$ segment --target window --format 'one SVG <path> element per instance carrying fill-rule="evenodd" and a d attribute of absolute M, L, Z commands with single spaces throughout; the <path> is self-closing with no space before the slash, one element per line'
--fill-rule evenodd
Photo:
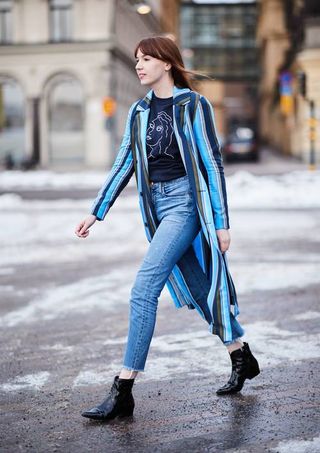
<path fill-rule="evenodd" d="M 24 157 L 25 149 L 25 98 L 23 92 L 19 83 L 12 79 L 5 76 L 0 76 L 0 160 L 3 160 L 7 156 L 11 156 L 13 159 L 18 161 Z"/>
<path fill-rule="evenodd" d="M 54 77 L 48 84 L 47 106 L 48 110 L 49 150 L 49 158 L 51 163 L 84 162 L 84 98 L 82 86 L 79 81 L 70 75 L 60 74 Z"/>
<path fill-rule="evenodd" d="M 56 42 L 63 42 L 70 41 L 72 37 L 72 0 L 50 0 L 50 37 L 51 41 Z"/>
<path fill-rule="evenodd" d="M 252 77 L 258 77 L 258 54 L 256 46 L 255 31 L 257 16 L 257 8 L 255 4 L 224 4 L 213 1 L 211 5 L 197 4 L 182 4 L 180 21 L 181 39 L 182 48 L 187 50 L 187 54 L 193 55 L 188 58 L 188 67 L 209 72 L 214 76 L 231 78 Z"/>
<path fill-rule="evenodd" d="M 0 0 L 0 44 L 7 44 L 11 42 L 12 40 L 12 0 Z"/>

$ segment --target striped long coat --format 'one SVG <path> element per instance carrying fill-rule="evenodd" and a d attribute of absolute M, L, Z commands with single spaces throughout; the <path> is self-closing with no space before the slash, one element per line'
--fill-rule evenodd
<path fill-rule="evenodd" d="M 194 102 L 195 93 L 188 88 L 173 87 L 173 121 L 174 131 L 182 158 L 195 198 L 201 224 L 201 229 L 192 244 L 202 268 L 211 282 L 211 287 L 207 300 L 213 321 L 209 328 L 210 332 L 219 336 L 222 341 L 232 341 L 230 310 L 233 304 L 235 317 L 240 313 L 235 290 L 228 268 L 226 254 L 220 252 L 216 234 L 217 229 L 229 228 L 227 200 L 224 174 L 220 149 L 215 130 L 213 107 L 205 96 L 197 95 L 198 103 Z M 111 170 L 92 205 L 91 213 L 102 221 L 118 196 L 135 173 L 139 195 L 139 202 L 147 239 L 151 240 L 158 225 L 150 195 L 146 146 L 146 134 L 151 101 L 153 90 L 149 90 L 145 97 L 133 103 L 129 111 L 124 134 L 119 151 Z M 196 308 L 204 319 L 204 314 L 193 298 L 180 268 L 176 264 L 166 284 L 177 308 L 186 305 L 190 308 Z"/>

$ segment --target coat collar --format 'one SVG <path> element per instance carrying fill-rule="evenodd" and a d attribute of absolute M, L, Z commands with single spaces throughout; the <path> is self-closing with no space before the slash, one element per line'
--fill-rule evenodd
<path fill-rule="evenodd" d="M 188 88 L 178 88 L 175 84 L 173 87 L 173 104 L 182 105 L 187 104 L 190 100 L 190 94 L 189 94 L 191 90 Z M 151 89 L 146 95 L 146 96 L 139 101 L 137 106 L 137 110 L 140 111 L 148 110 L 150 107 L 150 105 L 154 89 Z"/>

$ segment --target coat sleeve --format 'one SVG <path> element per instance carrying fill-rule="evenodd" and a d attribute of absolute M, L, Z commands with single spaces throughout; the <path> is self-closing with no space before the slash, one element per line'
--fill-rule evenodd
<path fill-rule="evenodd" d="M 91 213 L 97 217 L 97 220 L 104 220 L 107 213 L 117 198 L 128 183 L 134 171 L 133 159 L 131 145 L 131 139 L 130 126 L 132 113 L 135 106 L 138 102 L 138 101 L 131 105 L 128 114 L 125 130 L 118 153 L 112 167 L 103 185 L 99 191 L 91 207 Z"/>
<path fill-rule="evenodd" d="M 201 157 L 207 171 L 208 177 L 210 195 L 212 207 L 214 214 L 215 229 L 230 229 L 228 210 L 226 188 L 223 165 L 223 161 L 220 149 L 220 145 L 217 138 L 215 128 L 214 114 L 212 106 L 206 97 L 200 96 L 197 108 L 193 127 L 196 141 Z"/>

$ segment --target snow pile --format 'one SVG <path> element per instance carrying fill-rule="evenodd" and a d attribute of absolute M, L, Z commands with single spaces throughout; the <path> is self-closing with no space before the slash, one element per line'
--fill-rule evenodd
<path fill-rule="evenodd" d="M 10 194 L 5 194 L 0 196 L 0 208 L 5 210 L 9 209 L 22 207 L 24 205 L 24 201 L 21 196 L 13 193 L 8 193 Z"/>
<path fill-rule="evenodd" d="M 298 207 L 309 208 L 320 207 L 320 171 L 298 170 L 279 175 L 257 176 L 247 171 L 238 171 L 233 175 L 227 177 L 227 192 L 230 208 L 285 208 Z M 96 172 L 58 173 L 51 171 L 39 171 L 26 172 L 16 171 L 8 171 L 0 173 L 0 189 L 7 191 L 15 189 L 26 190 L 56 190 L 99 189 L 105 180 L 108 172 Z M 1 198 L 0 206 L 5 207 L 10 205 L 10 198 Z M 129 185 L 135 186 L 135 178 L 131 177 Z M 16 196 L 11 201 L 18 205 L 19 201 Z"/>
<path fill-rule="evenodd" d="M 311 208 L 320 207 L 320 171 L 299 170 L 279 175 L 258 176 L 246 171 L 238 171 L 234 175 L 227 177 L 227 192 L 230 208 Z M 58 173 L 50 171 L 13 172 L 8 171 L 0 173 L 0 189 L 8 191 L 13 189 L 28 190 L 55 190 L 64 189 L 75 190 L 83 188 L 99 189 L 105 180 L 107 173 L 101 172 Z M 0 207 L 8 208 L 26 203 L 15 194 L 7 194 L 0 197 Z M 76 200 L 65 200 L 64 203 L 75 205 Z M 131 177 L 129 185 L 135 186 L 135 178 Z M 46 201 L 46 205 L 55 203 Z M 61 199 L 59 203 L 61 207 L 63 203 Z M 27 203 L 37 203 L 35 200 Z M 90 204 L 93 200 L 85 202 Z"/>
<path fill-rule="evenodd" d="M 320 171 L 295 171 L 280 175 L 257 176 L 245 171 L 240 171 L 227 178 L 227 192 L 230 208 L 309 208 L 320 207 Z"/>
<path fill-rule="evenodd" d="M 0 173 L 0 187 L 2 190 L 19 189 L 31 190 L 54 189 L 70 189 L 85 188 L 87 189 L 100 187 L 103 183 L 109 171 L 92 171 L 74 172 L 70 173 L 66 172 L 61 173 L 52 171 L 40 170 L 33 170 L 28 172 L 20 171 L 4 171 Z M 133 177 L 130 183 L 134 182 Z"/>
<path fill-rule="evenodd" d="M 91 208 L 94 198 L 75 199 L 67 199 L 69 198 L 51 200 L 25 199 L 20 195 L 13 193 L 9 193 L 0 195 L 0 209 L 11 211 L 18 208 L 24 210 L 32 209 L 34 211 L 64 211 L 85 210 L 89 212 Z M 136 210 L 138 207 L 138 198 L 136 194 L 123 197 L 119 196 L 116 202 L 116 206 L 126 210 Z"/>

